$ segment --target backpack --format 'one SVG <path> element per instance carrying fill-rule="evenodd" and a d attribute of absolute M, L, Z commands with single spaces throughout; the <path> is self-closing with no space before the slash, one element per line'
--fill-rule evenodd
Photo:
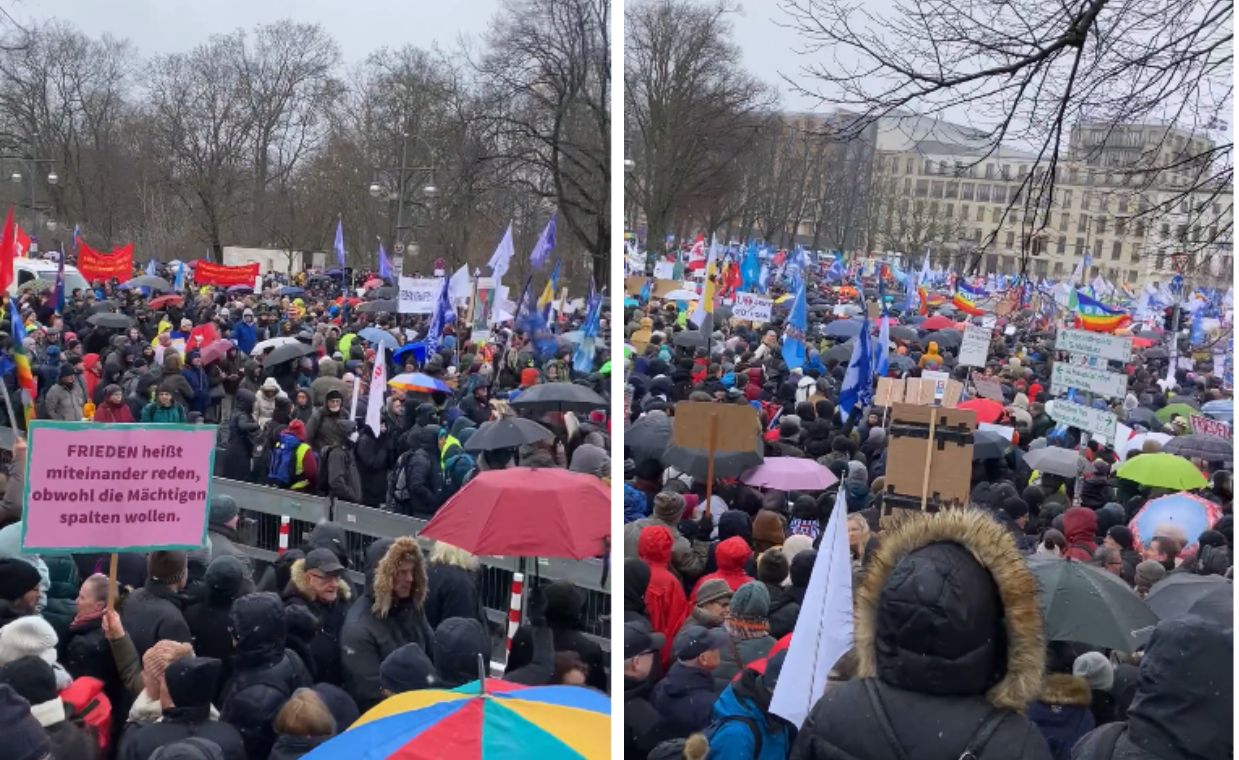
<path fill-rule="evenodd" d="M 444 499 L 454 494 L 476 474 L 477 470 L 476 462 L 473 456 L 462 450 L 446 459 L 444 463 Z"/>
<path fill-rule="evenodd" d="M 267 478 L 269 482 L 284 487 L 292 486 L 295 476 L 295 459 L 297 450 L 302 442 L 290 434 L 282 434 L 272 448 L 270 462 L 268 467 Z"/>
<path fill-rule="evenodd" d="M 398 458 L 394 467 L 391 471 L 388 502 L 389 506 L 396 504 L 408 504 L 412 498 L 409 488 L 409 482 L 408 471 L 415 453 L 413 448 L 402 453 Z"/>
<path fill-rule="evenodd" d="M 327 495 L 350 502 L 360 502 L 361 498 L 360 476 L 351 446 L 331 446 L 324 450 L 319 475 L 319 491 Z"/>
<path fill-rule="evenodd" d="M 100 750 L 99 757 L 107 757 L 110 742 L 112 706 L 104 691 L 104 682 L 92 677 L 83 676 L 77 678 L 64 690 L 59 693 L 60 699 L 70 707 L 72 720 L 97 742 Z"/>
<path fill-rule="evenodd" d="M 750 716 L 736 715 L 730 715 L 712 723 L 705 731 L 706 738 L 713 741 L 715 735 L 722 727 L 731 722 L 742 723 L 747 726 L 754 738 L 754 747 L 753 758 L 761 758 L 763 743 L 762 733 L 754 719 Z"/>

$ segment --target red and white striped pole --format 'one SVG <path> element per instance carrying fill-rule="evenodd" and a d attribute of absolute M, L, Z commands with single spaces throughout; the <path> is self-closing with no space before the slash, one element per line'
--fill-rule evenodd
<path fill-rule="evenodd" d="M 506 651 L 510 654 L 513 640 L 521 621 L 524 577 L 524 573 L 516 572 L 513 577 L 511 588 L 511 599 L 508 614 L 508 625 L 506 639 Z"/>
<path fill-rule="evenodd" d="M 289 515 L 282 515 L 280 519 L 280 525 L 279 529 L 277 555 L 281 556 L 289 549 L 290 521 L 291 519 Z"/>

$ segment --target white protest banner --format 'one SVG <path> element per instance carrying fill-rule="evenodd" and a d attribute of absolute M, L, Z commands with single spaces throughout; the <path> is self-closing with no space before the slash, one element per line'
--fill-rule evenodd
<path fill-rule="evenodd" d="M 1221 438 L 1230 441 L 1233 437 L 1231 426 L 1224 422 L 1203 416 L 1194 415 L 1190 417 L 1191 428 L 1193 433 Z"/>
<path fill-rule="evenodd" d="M 674 275 L 675 266 L 674 262 L 661 261 L 654 264 L 653 275 L 655 279 L 664 279 L 668 280 L 673 279 Z"/>
<path fill-rule="evenodd" d="M 1076 366 L 1063 362 L 1055 362 L 1051 373 L 1051 392 L 1055 395 L 1065 395 L 1070 387 L 1111 398 L 1121 398 L 1126 395 L 1128 378 L 1125 374 L 1109 372 L 1087 367 Z"/>
<path fill-rule="evenodd" d="M 965 366 L 984 367 L 987 359 L 990 343 L 991 333 L 990 329 L 973 325 L 966 325 L 958 360 L 958 364 Z"/>
<path fill-rule="evenodd" d="M 401 276 L 399 281 L 398 312 L 402 314 L 430 314 L 434 312 L 435 302 L 442 288 L 442 278 L 418 278 Z"/>
<path fill-rule="evenodd" d="M 993 314 L 986 314 L 981 319 L 981 326 L 987 330 L 991 330 L 997 325 L 997 316 Z"/>
<path fill-rule="evenodd" d="M 1109 440 L 1114 438 L 1117 424 L 1117 416 L 1108 411 L 1096 409 L 1062 399 L 1051 400 L 1046 405 L 1046 411 L 1053 420 L 1088 432 L 1105 438 Z"/>
<path fill-rule="evenodd" d="M 732 319 L 745 320 L 763 323 L 770 321 L 772 315 L 773 299 L 752 293 L 739 292 L 735 293 L 735 303 L 732 309 Z"/>
<path fill-rule="evenodd" d="M 1131 341 L 1130 337 L 1115 336 L 1082 330 L 1065 329 L 1058 332 L 1055 346 L 1056 350 L 1099 357 L 1109 360 L 1126 363 L 1131 360 Z"/>

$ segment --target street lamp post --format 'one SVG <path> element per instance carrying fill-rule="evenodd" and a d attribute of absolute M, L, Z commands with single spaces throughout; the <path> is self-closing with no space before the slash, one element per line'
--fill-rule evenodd
<path fill-rule="evenodd" d="M 29 229 L 35 230 L 38 226 L 37 189 L 37 169 L 39 165 L 55 166 L 54 159 L 43 159 L 17 154 L 0 155 L 0 159 L 16 161 L 26 170 L 26 174 L 19 170 L 11 173 L 10 180 L 14 185 L 22 185 L 28 177 L 29 181 L 26 205 L 30 213 L 28 224 Z M 60 177 L 53 169 L 49 168 L 45 180 L 50 187 L 59 184 Z"/>

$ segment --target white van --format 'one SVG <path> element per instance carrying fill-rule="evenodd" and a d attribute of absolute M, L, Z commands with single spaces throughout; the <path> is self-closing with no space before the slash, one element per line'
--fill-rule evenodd
<path fill-rule="evenodd" d="M 19 288 L 35 279 L 46 282 L 45 288 L 40 282 L 36 292 L 54 288 L 58 269 L 57 262 L 41 259 L 19 258 L 14 261 L 14 279 L 8 290 L 9 295 L 16 295 Z M 64 274 L 66 295 L 71 296 L 74 291 L 81 289 L 90 290 L 90 285 L 74 266 L 66 265 Z"/>

